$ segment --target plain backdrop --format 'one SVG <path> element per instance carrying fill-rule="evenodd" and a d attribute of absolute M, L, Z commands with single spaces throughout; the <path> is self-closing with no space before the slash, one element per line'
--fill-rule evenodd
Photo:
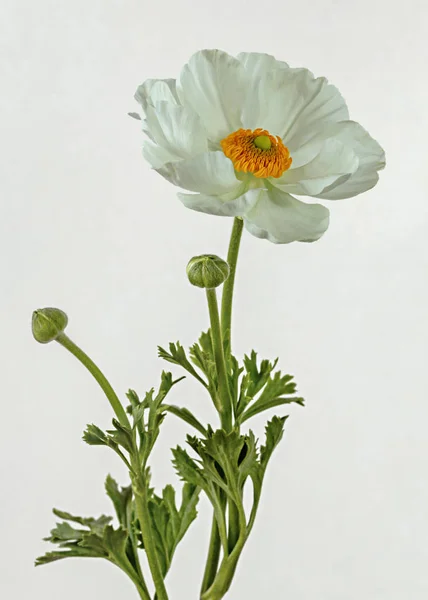
<path fill-rule="evenodd" d="M 3 0 L 0 10 L 0 85 L 1 437 L 0 595 L 7 600 L 94 598 L 132 600 L 138 596 L 122 572 L 102 561 L 68 560 L 34 570 L 33 559 L 50 548 L 41 540 L 53 526 L 52 506 L 92 516 L 112 510 L 102 487 L 107 472 L 127 484 L 127 474 L 111 451 L 84 445 L 80 436 L 88 421 L 107 427 L 112 413 L 99 388 L 74 358 L 56 344 L 39 346 L 32 338 L 29 324 L 33 308 L 59 306 L 69 314 L 69 335 L 86 350 L 108 375 L 121 397 L 130 386 L 141 392 L 157 385 L 162 365 L 155 346 L 179 339 L 189 346 L 208 325 L 204 294 L 188 284 L 184 269 L 190 257 L 207 251 L 225 256 L 232 220 L 190 212 L 175 197 L 176 190 L 145 163 L 141 155 L 142 133 L 126 112 L 137 110 L 133 91 L 147 78 L 175 77 L 191 54 L 200 48 L 220 48 L 232 53 L 260 50 L 329 78 L 343 92 L 352 114 L 386 149 L 388 164 L 377 187 L 360 197 L 329 204 L 332 224 L 321 242 L 275 246 L 244 233 L 238 274 L 234 320 L 234 348 L 239 357 L 254 348 L 265 358 L 280 356 L 281 369 L 294 374 L 307 406 L 291 410 L 285 437 L 270 465 L 257 522 L 228 597 L 232 600 L 272 598 L 290 600 L 422 600 L 428 597 L 428 445 L 427 441 L 428 223 L 426 34 L 428 13 L 424 0 L 393 3 L 389 0 L 299 0 L 146 1 L 142 0 Z M 171 600 L 197 600 L 210 526 L 210 506 L 203 500 L 199 519 L 179 548 L 168 582 Z M 152 460 L 154 485 L 177 481 L 170 462 L 170 447 L 183 442 L 188 427 L 169 416 Z M 214 420 L 209 400 L 187 379 L 171 392 L 175 403 L 191 407 L 204 421 Z M 263 433 L 264 416 L 253 423 L 258 436 Z"/>

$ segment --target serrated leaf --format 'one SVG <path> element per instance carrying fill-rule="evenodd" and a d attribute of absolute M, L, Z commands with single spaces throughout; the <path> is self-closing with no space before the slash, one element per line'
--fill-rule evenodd
<path fill-rule="evenodd" d="M 200 376 L 187 358 L 186 353 L 184 349 L 179 342 L 173 343 L 171 342 L 169 345 L 169 352 L 168 352 L 160 346 L 158 346 L 158 356 L 171 363 L 176 364 L 182 367 L 206 387 L 208 387 L 206 383 Z"/>
<path fill-rule="evenodd" d="M 138 395 L 136 391 L 130 388 L 126 394 L 126 396 L 130 402 L 131 406 L 134 408 L 138 407 L 141 403 Z"/>
<path fill-rule="evenodd" d="M 92 550 L 77 546 L 75 548 L 67 550 L 60 550 L 50 551 L 39 557 L 35 561 L 35 566 L 39 566 L 50 563 L 67 558 L 80 557 L 93 557 L 98 558 L 105 557 L 104 553 L 101 555 L 95 554 Z"/>
<path fill-rule="evenodd" d="M 122 487 L 120 489 L 117 483 L 109 474 L 106 479 L 105 486 L 106 492 L 114 506 L 116 514 L 120 524 L 125 528 L 127 527 L 127 517 L 129 508 L 132 501 L 132 486 Z"/>
<path fill-rule="evenodd" d="M 189 455 L 186 451 L 179 446 L 176 447 L 178 448 L 172 449 L 173 457 L 173 464 L 179 477 L 184 481 L 200 487 L 205 487 L 205 481 L 201 470 L 193 459 Z"/>
<path fill-rule="evenodd" d="M 115 529 L 109 524 L 105 529 L 102 541 L 110 556 L 119 564 L 129 560 L 126 555 L 126 549 L 128 538 L 128 534 L 126 530 L 121 528 Z"/>
<path fill-rule="evenodd" d="M 173 414 L 189 424 L 196 429 L 203 435 L 208 434 L 205 428 L 200 422 L 188 409 L 184 407 L 180 407 L 173 405 L 162 405 L 162 409 L 167 412 Z"/>
<path fill-rule="evenodd" d="M 212 389 L 217 388 L 217 372 L 215 359 L 210 330 L 202 333 L 197 343 L 191 346 L 189 352 L 192 362 L 202 370 L 206 376 Z"/>
<path fill-rule="evenodd" d="M 260 390 L 261 390 L 268 380 L 270 374 L 276 366 L 278 359 L 276 359 L 272 364 L 269 360 L 263 359 L 258 368 L 257 361 L 257 354 L 253 349 L 250 356 L 245 355 L 243 360 L 245 368 L 249 376 L 250 380 L 247 392 L 250 397 L 255 397 Z"/>
<path fill-rule="evenodd" d="M 133 451 L 133 439 L 131 430 L 127 427 L 122 425 L 117 419 L 113 419 L 112 422 L 115 429 L 113 430 L 107 430 L 107 434 L 109 434 L 111 440 L 115 443 L 124 448 L 127 452 L 132 453 Z"/>
<path fill-rule="evenodd" d="M 265 470 L 274 450 L 281 440 L 283 436 L 285 422 L 288 417 L 286 416 L 282 417 L 274 416 L 267 424 L 265 428 L 265 444 L 261 446 L 260 455 L 260 464 Z"/>
<path fill-rule="evenodd" d="M 103 538 L 99 535 L 95 533 L 89 533 L 84 535 L 82 540 L 78 543 L 79 547 L 86 548 L 87 550 L 92 552 L 94 556 L 102 556 L 107 557 L 109 553 L 104 543 Z M 110 525 L 106 527 L 111 527 Z"/>
<path fill-rule="evenodd" d="M 241 424 L 250 418 L 254 417 L 256 415 L 269 409 L 288 404 L 295 403 L 301 406 L 304 406 L 304 399 L 300 397 L 296 397 L 291 397 L 285 398 L 281 397 L 272 399 L 259 404 L 260 403 L 254 403 L 244 414 L 241 418 L 240 421 Z"/>
<path fill-rule="evenodd" d="M 83 434 L 83 439 L 87 444 L 92 445 L 104 445 L 108 446 L 108 439 L 106 435 L 100 428 L 93 424 L 88 424 L 86 429 Z"/>
<path fill-rule="evenodd" d="M 106 525 L 110 523 L 113 518 L 109 516 L 103 515 L 97 518 L 91 517 L 84 517 L 73 515 L 68 512 L 64 511 L 54 508 L 53 513 L 58 517 L 67 521 L 71 521 L 82 525 L 88 527 L 92 531 L 98 533 L 103 531 Z"/>
<path fill-rule="evenodd" d="M 253 416 L 271 408 L 285 404 L 296 403 L 303 406 L 304 402 L 303 398 L 292 396 L 296 390 L 296 385 L 291 375 L 283 375 L 278 370 L 273 377 L 269 375 L 259 396 L 253 403 L 249 399 L 246 403 L 247 407 L 243 413 L 241 409 L 238 420 L 241 424 Z M 265 372 L 270 368 L 270 366 L 265 368 Z"/>
<path fill-rule="evenodd" d="M 176 548 L 188 529 L 190 525 L 197 515 L 196 507 L 198 500 L 199 490 L 196 486 L 185 483 L 183 487 L 182 498 L 182 503 L 180 509 L 177 508 L 175 498 L 175 490 L 171 485 L 167 485 L 163 490 L 162 497 L 152 494 L 149 503 L 149 508 L 154 528 L 155 538 L 163 576 L 168 572 Z"/>

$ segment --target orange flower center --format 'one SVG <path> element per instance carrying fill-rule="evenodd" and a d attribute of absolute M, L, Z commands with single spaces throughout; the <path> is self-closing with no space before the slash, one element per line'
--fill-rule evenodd
<path fill-rule="evenodd" d="M 224 153 L 233 162 L 235 170 L 246 173 L 250 172 L 255 176 L 261 178 L 273 177 L 278 178 L 289 168 L 292 162 L 288 148 L 285 147 L 280 137 L 272 135 L 267 131 L 260 128 L 255 130 L 249 130 L 239 129 L 226 137 L 220 142 Z"/>

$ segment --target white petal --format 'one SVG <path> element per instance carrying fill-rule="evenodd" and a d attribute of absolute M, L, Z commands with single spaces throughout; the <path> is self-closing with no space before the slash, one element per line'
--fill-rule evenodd
<path fill-rule="evenodd" d="M 267 239 L 274 243 L 289 243 L 295 241 L 311 242 L 320 238 L 328 228 L 329 222 L 329 210 L 322 205 L 303 203 L 292 196 L 277 189 L 273 188 L 268 190 L 259 190 L 259 199 L 253 208 L 244 215 L 245 228 L 256 237 Z"/>
<path fill-rule="evenodd" d="M 274 56 L 268 54 L 252 52 L 242 52 L 237 55 L 237 59 L 242 63 L 245 69 L 251 77 L 258 78 L 268 71 L 279 68 L 289 68 L 289 65 L 285 62 L 276 60 Z"/>
<path fill-rule="evenodd" d="M 352 147 L 359 159 L 359 167 L 350 177 L 343 180 L 339 180 L 332 185 L 323 190 L 317 197 L 333 200 L 348 198 L 355 196 L 375 186 L 379 178 L 377 171 L 383 169 L 385 165 L 385 155 L 384 151 L 377 141 L 373 139 L 363 127 L 357 123 L 352 121 L 347 121 L 334 126 L 336 138 Z"/>
<path fill-rule="evenodd" d="M 182 104 L 191 107 L 199 116 L 208 133 L 209 138 L 214 142 L 218 142 L 232 132 L 241 127 L 240 115 L 245 95 L 245 72 L 241 63 L 235 58 L 219 50 L 204 50 L 194 54 L 182 70 L 177 88 L 177 92 Z"/>
<path fill-rule="evenodd" d="M 175 185 L 184 189 L 191 191 L 209 195 L 220 195 L 237 191 L 242 187 L 242 183 L 236 178 L 232 162 L 220 151 L 214 152 L 207 152 L 196 157 L 165 165 L 157 171 Z"/>
<path fill-rule="evenodd" d="M 347 145 L 335 138 L 330 138 L 323 141 L 320 148 L 318 139 L 312 144 L 318 149 L 318 153 L 307 163 L 297 168 L 291 168 L 283 174 L 280 178 L 270 180 L 273 185 L 286 192 L 301 195 L 316 195 L 323 191 L 326 187 L 331 185 L 343 176 L 349 176 L 357 170 L 359 163 L 359 159 L 352 147 Z M 310 155 L 310 149 L 307 149 L 307 155 Z"/>
<path fill-rule="evenodd" d="M 349 118 L 346 104 L 336 88 L 328 84 L 325 78 L 315 79 L 312 73 L 306 69 L 287 69 L 283 68 L 267 71 L 259 77 L 253 78 L 246 99 L 242 116 L 243 127 L 253 129 L 261 127 L 282 138 L 287 146 L 300 129 L 314 127 L 322 121 L 338 121 Z"/>
<path fill-rule="evenodd" d="M 260 189 L 252 189 L 232 200 L 225 200 L 220 196 L 212 196 L 201 194 L 188 194 L 178 193 L 178 197 L 186 207 L 196 211 L 219 216 L 242 216 L 254 205 L 258 198 L 260 193 Z"/>
<path fill-rule="evenodd" d="M 152 141 L 147 140 L 143 142 L 143 154 L 144 158 L 148 161 L 153 168 L 157 170 L 167 163 L 177 161 L 182 159 L 180 157 L 159 145 L 152 142 Z"/>
<path fill-rule="evenodd" d="M 156 79 L 148 79 L 138 87 L 134 96 L 137 101 L 142 107 L 145 112 L 149 105 L 154 106 L 156 102 L 165 101 L 175 104 L 179 104 L 176 92 L 176 79 L 170 79 L 160 80 Z"/>
<path fill-rule="evenodd" d="M 180 105 L 176 105 L 163 101 L 157 102 L 154 107 L 148 106 L 146 112 L 147 129 L 153 141 L 179 157 L 184 158 L 189 158 L 207 151 L 208 147 L 206 133 L 202 127 L 198 116 L 189 109 Z"/>

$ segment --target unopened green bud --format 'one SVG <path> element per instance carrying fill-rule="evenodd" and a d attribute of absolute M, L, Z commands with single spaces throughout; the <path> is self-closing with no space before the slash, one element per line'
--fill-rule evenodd
<path fill-rule="evenodd" d="M 64 331 L 68 323 L 68 317 L 62 310 L 55 308 L 42 308 L 34 311 L 32 317 L 32 332 L 35 339 L 40 343 L 48 343 L 57 339 L 60 334 Z"/>
<path fill-rule="evenodd" d="M 208 255 L 196 256 L 189 261 L 186 270 L 190 283 L 193 285 L 203 288 L 211 289 L 220 286 L 227 278 L 229 274 L 229 267 L 227 263 L 216 255 Z"/>

